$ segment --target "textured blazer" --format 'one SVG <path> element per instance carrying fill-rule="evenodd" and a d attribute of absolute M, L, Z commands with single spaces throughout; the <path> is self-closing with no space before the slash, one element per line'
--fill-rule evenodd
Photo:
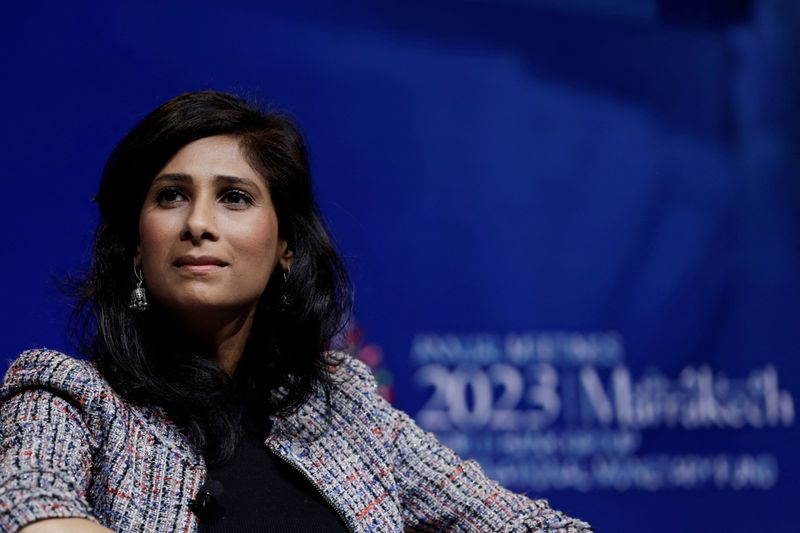
<path fill-rule="evenodd" d="M 207 471 L 204 461 L 160 408 L 133 406 L 115 393 L 92 364 L 48 349 L 25 351 L 10 367 L 0 391 L 0 531 L 14 531 L 35 520 L 58 517 L 82 517 L 96 521 L 116 531 L 190 532 L 198 529 L 198 521 L 187 505 L 203 483 Z M 464 461 L 377 395 L 370 369 L 348 356 L 335 369 L 330 411 L 322 394 L 316 394 L 293 415 L 273 419 L 273 428 L 264 446 L 308 477 L 353 532 L 446 531 L 525 531 L 590 532 L 588 524 L 554 510 L 543 500 L 535 500 L 507 491 L 486 477 L 474 461 Z"/>

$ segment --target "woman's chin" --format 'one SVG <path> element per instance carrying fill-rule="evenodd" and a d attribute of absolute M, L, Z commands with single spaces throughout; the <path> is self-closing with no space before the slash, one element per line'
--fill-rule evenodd
<path fill-rule="evenodd" d="M 247 302 L 235 301 L 225 298 L 202 297 L 195 296 L 171 300 L 164 303 L 170 313 L 184 320 L 189 319 L 201 319 L 205 321 L 212 319 L 228 320 L 237 315 L 247 316 L 255 306 L 255 302 Z"/>

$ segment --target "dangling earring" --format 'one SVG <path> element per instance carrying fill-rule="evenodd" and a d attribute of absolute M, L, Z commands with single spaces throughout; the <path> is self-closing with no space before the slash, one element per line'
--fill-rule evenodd
<path fill-rule="evenodd" d="M 284 311 L 288 310 L 291 304 L 291 298 L 289 295 L 286 287 L 288 283 L 288 278 L 291 270 L 287 268 L 287 270 L 283 272 L 283 282 L 284 280 L 283 292 L 281 298 L 281 309 Z"/>
<path fill-rule="evenodd" d="M 131 294 L 129 308 L 135 311 L 143 312 L 149 308 L 149 304 L 147 298 L 146 290 L 143 286 L 143 278 L 140 269 L 135 264 L 134 269 L 134 273 L 137 279 L 137 283 Z"/>

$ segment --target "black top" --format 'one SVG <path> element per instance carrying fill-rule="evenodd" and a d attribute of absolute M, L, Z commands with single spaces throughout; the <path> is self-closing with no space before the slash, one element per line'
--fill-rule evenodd
<path fill-rule="evenodd" d="M 201 519 L 200 532 L 239 532 L 243 533 L 258 532 L 290 533 L 347 532 L 342 520 L 313 484 L 298 470 L 274 454 L 265 446 L 264 441 L 269 432 L 269 420 L 266 416 L 256 417 L 250 409 L 245 409 L 243 417 L 243 435 L 232 460 L 221 466 L 209 468 L 207 480 L 200 492 L 207 491 L 211 496 L 199 496 L 192 507 Z"/>

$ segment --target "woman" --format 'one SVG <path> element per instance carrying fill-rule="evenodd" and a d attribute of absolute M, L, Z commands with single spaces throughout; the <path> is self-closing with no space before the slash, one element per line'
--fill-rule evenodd
<path fill-rule="evenodd" d="M 368 368 L 343 354 L 328 351 L 348 312 L 348 280 L 314 203 L 304 144 L 298 130 L 285 117 L 263 113 L 232 95 L 199 91 L 174 98 L 151 113 L 123 139 L 107 161 L 97 197 L 101 218 L 96 238 L 92 271 L 81 285 L 80 327 L 91 363 L 46 350 L 27 351 L 10 367 L 1 393 L 0 434 L 0 529 L 7 531 L 224 531 L 589 531 L 588 525 L 550 509 L 546 502 L 510 493 L 485 477 L 475 462 L 463 461 L 378 396 Z"/>

